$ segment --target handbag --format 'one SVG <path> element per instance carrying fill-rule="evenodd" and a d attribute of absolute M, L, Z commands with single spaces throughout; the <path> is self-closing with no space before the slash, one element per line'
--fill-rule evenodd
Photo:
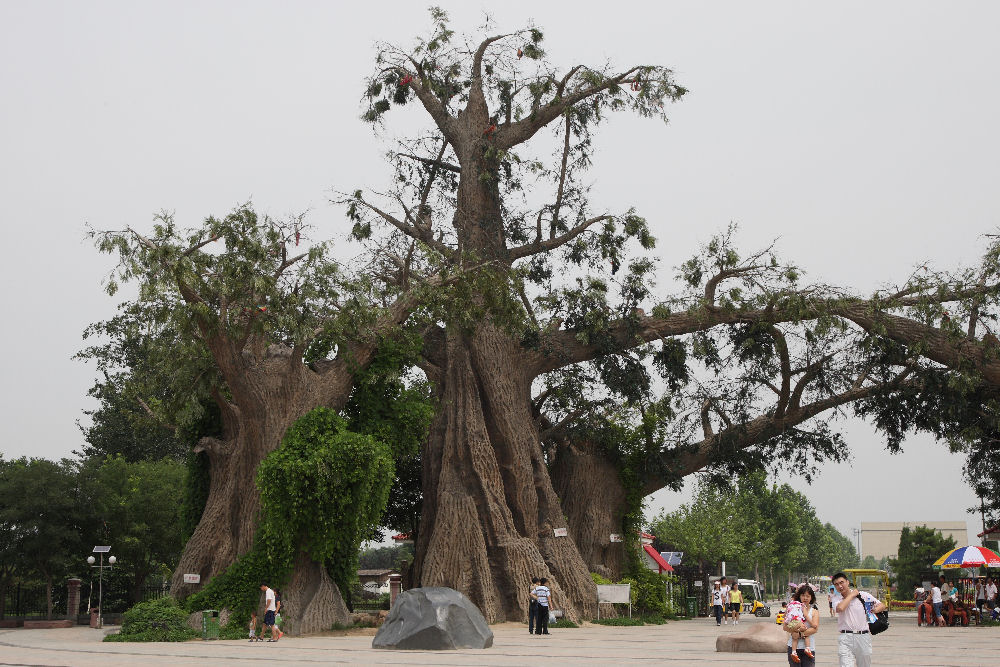
<path fill-rule="evenodd" d="M 876 635 L 881 633 L 889 628 L 888 609 L 874 614 L 876 620 L 868 622 L 869 631 L 871 635 Z M 858 599 L 862 602 L 866 617 L 870 618 L 870 609 L 869 604 L 864 601 L 859 591 Z"/>

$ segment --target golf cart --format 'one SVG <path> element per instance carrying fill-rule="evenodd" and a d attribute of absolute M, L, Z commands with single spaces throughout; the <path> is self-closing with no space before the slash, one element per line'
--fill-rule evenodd
<path fill-rule="evenodd" d="M 855 588 L 869 593 L 889 607 L 891 592 L 889 578 L 887 572 L 883 570 L 871 569 L 845 569 L 844 572 L 847 576 Z"/>
<path fill-rule="evenodd" d="M 741 613 L 747 614 L 751 613 L 759 617 L 769 617 L 771 614 L 770 606 L 764 603 L 762 591 L 760 583 L 754 580 L 746 579 L 737 579 L 738 586 L 743 596 Z"/>

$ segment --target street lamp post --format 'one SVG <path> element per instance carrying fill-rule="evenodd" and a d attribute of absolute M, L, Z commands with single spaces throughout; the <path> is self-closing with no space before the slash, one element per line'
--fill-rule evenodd
<path fill-rule="evenodd" d="M 109 556 L 107 565 L 104 564 L 104 555 L 110 551 L 110 546 L 95 546 L 92 552 L 100 554 L 100 564 L 95 565 L 96 560 L 93 555 L 87 557 L 87 562 L 91 567 L 99 569 L 99 590 L 98 619 L 97 628 L 103 628 L 102 602 L 103 592 L 103 570 L 106 568 L 111 570 L 116 562 L 116 556 Z"/>

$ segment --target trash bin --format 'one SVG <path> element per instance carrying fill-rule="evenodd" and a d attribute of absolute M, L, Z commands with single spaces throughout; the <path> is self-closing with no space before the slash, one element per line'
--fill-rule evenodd
<path fill-rule="evenodd" d="M 219 633 L 220 629 L 219 622 L 219 611 L 215 610 L 202 610 L 202 627 L 204 640 L 215 640 L 219 639 Z"/>
<path fill-rule="evenodd" d="M 697 597 L 686 596 L 686 615 L 690 618 L 697 618 Z"/>

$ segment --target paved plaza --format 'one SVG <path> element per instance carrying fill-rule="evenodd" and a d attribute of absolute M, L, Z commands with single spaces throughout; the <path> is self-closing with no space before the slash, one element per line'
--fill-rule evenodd
<path fill-rule="evenodd" d="M 578 629 L 553 630 L 551 636 L 530 636 L 523 625 L 508 623 L 494 626 L 494 647 L 479 651 L 387 651 L 371 649 L 371 636 L 322 636 L 303 638 L 286 638 L 277 643 L 251 643 L 244 641 L 195 641 L 184 643 L 101 643 L 102 632 L 84 627 L 48 630 L 0 630 L 0 665 L 39 665 L 72 667 L 138 665 L 144 667 L 198 665 L 398 665 L 602 665 L 787 665 L 783 654 L 739 654 L 715 652 L 715 638 L 721 633 L 732 633 L 750 623 L 774 622 L 751 617 L 737 626 L 716 627 L 714 620 L 674 621 L 662 626 L 612 627 L 588 624 Z M 1000 651 L 1000 628 L 916 628 L 914 613 L 893 612 L 891 630 L 875 639 L 875 665 L 893 665 L 942 667 L 996 664 Z M 817 638 L 817 656 L 819 665 L 836 665 L 836 626 L 824 616 Z"/>

